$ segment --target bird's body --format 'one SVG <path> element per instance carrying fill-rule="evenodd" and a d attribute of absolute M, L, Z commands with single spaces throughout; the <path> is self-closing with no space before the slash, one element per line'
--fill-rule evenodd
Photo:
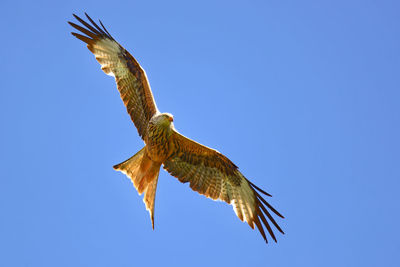
<path fill-rule="evenodd" d="M 163 114 L 158 114 L 153 117 L 152 118 L 149 123 L 147 129 L 146 137 L 144 141 L 146 145 L 147 154 L 152 161 L 163 163 L 167 159 L 171 150 L 170 149 L 171 144 L 170 142 L 170 138 L 173 132 L 172 115 L 165 113 L 161 113 Z"/>
<path fill-rule="evenodd" d="M 275 241 L 276 239 L 267 219 L 282 233 L 283 232 L 268 210 L 283 218 L 261 195 L 271 196 L 249 181 L 227 157 L 215 150 L 200 144 L 182 135 L 175 130 L 172 114 L 159 112 L 154 100 L 146 74 L 134 57 L 118 43 L 114 39 L 100 22 L 102 29 L 87 15 L 86 15 L 91 24 L 74 15 L 77 20 L 82 23 L 83 27 L 71 22 L 70 25 L 84 34 L 71 33 L 76 37 L 86 43 L 89 50 L 94 54 L 102 69 L 106 74 L 114 76 L 122 99 L 132 120 L 145 144 L 143 148 L 128 160 L 114 166 L 114 168 L 126 174 L 132 181 L 139 194 L 144 193 L 144 201 L 149 211 L 153 228 L 154 228 L 154 206 L 158 177 L 161 166 L 173 176 L 183 183 L 189 183 L 192 189 L 214 200 L 221 200 L 233 205 L 236 214 L 240 220 L 245 221 L 253 228 L 256 226 L 265 240 L 267 241 L 264 226 Z"/>

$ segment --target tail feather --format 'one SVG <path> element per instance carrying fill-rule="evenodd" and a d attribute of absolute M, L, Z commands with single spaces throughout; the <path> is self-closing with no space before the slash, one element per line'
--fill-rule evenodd
<path fill-rule="evenodd" d="M 154 231 L 154 206 L 155 200 L 156 190 L 158 179 L 158 173 L 157 176 L 151 183 L 149 183 L 144 196 L 143 200 L 146 206 L 146 210 L 148 210 L 149 211 L 153 229 Z"/>
<path fill-rule="evenodd" d="M 136 182 L 137 184 L 137 174 L 142 161 L 143 156 L 145 151 L 145 147 L 144 147 L 133 156 L 127 160 L 123 162 L 113 166 L 114 169 L 122 172 L 129 177 L 130 177 L 135 186 L 136 187 L 137 187 Z"/>
<path fill-rule="evenodd" d="M 133 156 L 127 160 L 121 163 L 114 166 L 113 167 L 115 170 L 120 171 L 127 175 L 131 180 L 140 195 L 144 192 L 144 196 L 143 200 L 146 206 L 146 210 L 149 211 L 152 224 L 152 228 L 154 229 L 154 205 L 159 172 L 161 164 L 153 161 L 145 154 L 145 147 L 142 149 Z"/>

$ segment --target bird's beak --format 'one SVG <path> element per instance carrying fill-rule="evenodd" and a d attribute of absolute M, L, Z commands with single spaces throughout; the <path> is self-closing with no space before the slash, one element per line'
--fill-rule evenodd
<path fill-rule="evenodd" d="M 169 119 L 168 120 L 171 122 L 173 122 L 173 117 L 171 116 L 167 118 Z"/>

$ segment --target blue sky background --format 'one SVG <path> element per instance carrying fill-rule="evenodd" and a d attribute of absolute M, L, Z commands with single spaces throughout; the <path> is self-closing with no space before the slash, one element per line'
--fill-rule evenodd
<path fill-rule="evenodd" d="M 398 1 L 101 1 L 4 1 L 0 3 L 1 14 L 0 145 L 0 266 L 400 266 L 399 194 L 400 182 L 400 119 L 400 5 Z M 136 153 L 143 145 L 120 99 L 113 79 L 105 75 L 84 44 L 70 35 L 72 29 L 67 23 L 75 12 L 81 16 L 85 10 L 95 19 L 101 19 L 114 37 L 137 58 L 147 72 L 160 111 L 174 113 L 176 128 L 184 134 L 227 155 L 250 180 L 275 196 L 269 200 L 287 219 L 278 221 L 287 234 L 277 235 L 278 243 L 265 245 L 260 235 L 236 218 L 231 206 L 204 198 L 162 170 L 156 197 L 154 233 L 143 203 L 130 181 L 111 167 Z"/>

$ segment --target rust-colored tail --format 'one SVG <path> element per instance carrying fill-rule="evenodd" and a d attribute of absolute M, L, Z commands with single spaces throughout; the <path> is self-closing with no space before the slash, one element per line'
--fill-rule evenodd
<path fill-rule="evenodd" d="M 144 192 L 144 196 L 143 200 L 150 214 L 153 230 L 154 228 L 154 204 L 159 172 L 161 164 L 153 161 L 145 154 L 145 147 L 138 152 L 133 156 L 127 160 L 117 165 L 113 166 L 114 169 L 122 172 L 128 176 L 131 180 L 140 195 Z"/>

